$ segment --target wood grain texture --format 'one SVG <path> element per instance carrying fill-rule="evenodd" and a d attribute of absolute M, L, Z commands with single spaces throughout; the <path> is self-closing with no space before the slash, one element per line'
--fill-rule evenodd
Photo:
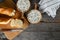
<path fill-rule="evenodd" d="M 4 33 L 7 38 L 7 39 L 12 40 L 14 38 L 24 30 L 19 30 L 21 31 L 11 32 L 8 31 L 7 33 L 7 31 L 5 32 Z"/>

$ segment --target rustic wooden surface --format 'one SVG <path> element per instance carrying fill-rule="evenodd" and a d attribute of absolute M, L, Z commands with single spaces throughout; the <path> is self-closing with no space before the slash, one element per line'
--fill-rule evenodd
<path fill-rule="evenodd" d="M 16 40 L 60 40 L 60 7 L 57 12 L 57 15 L 54 19 L 50 17 L 46 14 L 41 14 L 43 15 L 42 22 L 38 24 L 32 25 L 34 24 L 30 24 L 28 28 L 23 32 L 15 38 L 13 39 Z M 35 0 L 30 0 L 32 7 L 31 5 L 31 9 L 34 9 L 34 5 L 33 5 L 35 1 L 33 1 Z M 16 0 L 12 0 L 16 3 L 18 1 Z M 37 3 L 39 0 L 36 1 Z"/>

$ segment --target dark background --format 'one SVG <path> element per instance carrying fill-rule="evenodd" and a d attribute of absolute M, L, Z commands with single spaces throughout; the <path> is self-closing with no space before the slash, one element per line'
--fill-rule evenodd
<path fill-rule="evenodd" d="M 57 11 L 57 15 L 54 19 L 50 17 L 46 14 L 42 14 L 43 18 L 42 17 L 42 22 L 38 24 L 32 25 L 34 24 L 30 24 L 28 28 L 23 32 L 15 38 L 12 40 L 60 40 L 60 7 Z M 30 0 L 32 7 L 31 5 L 31 9 L 34 9 L 34 5 L 35 1 L 37 3 L 40 1 L 38 0 L 34 1 L 36 0 Z M 12 0 L 16 3 L 18 1 L 16 0 Z M 2 0 L 0 0 L 0 1 L 1 1 Z"/>

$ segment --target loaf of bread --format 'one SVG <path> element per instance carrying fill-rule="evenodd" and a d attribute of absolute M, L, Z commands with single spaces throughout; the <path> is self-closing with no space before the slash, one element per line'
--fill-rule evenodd
<path fill-rule="evenodd" d="M 27 22 L 24 18 L 21 18 L 21 13 L 20 12 L 15 10 L 11 8 L 0 8 L 0 28 L 3 29 L 12 29 L 21 28 L 25 28 L 26 27 L 28 23 Z M 21 20 L 22 19 L 24 20 Z"/>
<path fill-rule="evenodd" d="M 0 28 L 3 29 L 11 29 L 14 28 L 12 29 L 17 28 L 22 28 L 23 24 L 23 21 L 22 20 L 14 19 L 10 19 L 5 22 L 3 21 L 4 22 L 0 22 Z"/>

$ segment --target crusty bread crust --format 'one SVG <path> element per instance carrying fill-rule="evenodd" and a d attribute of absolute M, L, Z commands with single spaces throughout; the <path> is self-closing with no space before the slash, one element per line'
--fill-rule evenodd
<path fill-rule="evenodd" d="M 12 20 L 10 19 L 6 21 L 0 21 L 0 24 L 7 24 Z"/>
<path fill-rule="evenodd" d="M 0 8 L 0 14 L 2 14 L 10 16 L 14 16 L 15 14 L 15 10 L 11 8 Z"/>

